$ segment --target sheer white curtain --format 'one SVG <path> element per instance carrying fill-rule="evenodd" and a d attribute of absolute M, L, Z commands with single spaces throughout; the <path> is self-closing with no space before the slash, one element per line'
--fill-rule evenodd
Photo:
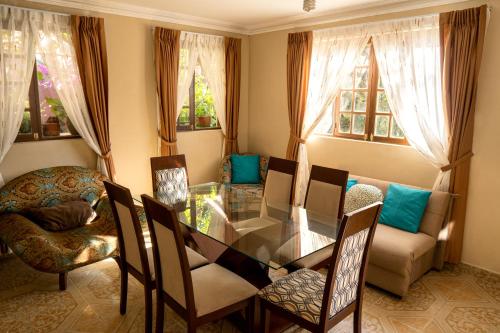
<path fill-rule="evenodd" d="M 199 59 L 203 74 L 207 79 L 209 88 L 212 94 L 214 101 L 214 105 L 217 117 L 223 134 L 225 135 L 226 130 L 225 109 L 225 84 L 225 50 L 224 37 L 220 36 L 201 34 L 203 35 L 198 35 L 198 45 Z"/>
<path fill-rule="evenodd" d="M 24 9 L 6 6 L 0 6 L 0 164 L 13 144 L 16 138 L 20 128 L 24 113 L 25 103 L 28 98 L 29 90 L 35 59 L 35 51 L 36 45 L 35 34 L 38 29 L 38 22 L 35 15 L 28 10 Z M 3 178 L 0 172 L 0 188 L 5 184 Z"/>
<path fill-rule="evenodd" d="M 98 162 L 97 169 L 102 173 L 107 175 L 107 170 L 104 161 L 101 157 L 101 151 L 90 118 L 79 73 L 75 52 L 71 38 L 70 17 L 46 12 L 39 12 L 41 24 L 39 33 L 37 34 L 38 42 L 37 55 L 47 67 L 49 76 L 52 80 L 67 115 L 77 131 L 85 141 L 98 156 Z"/>
<path fill-rule="evenodd" d="M 411 145 L 436 167 L 441 168 L 449 164 L 448 157 L 448 136 L 446 129 L 443 108 L 442 96 L 440 56 L 439 16 L 437 15 L 377 23 L 370 26 L 370 30 L 382 82 L 384 86 L 390 108 L 394 117 Z M 447 190 L 449 181 L 449 172 L 441 172 L 436 180 L 435 188 Z"/>
<path fill-rule="evenodd" d="M 357 59 L 367 44 L 369 37 L 364 26 L 356 26 L 358 27 L 337 28 L 315 31 L 313 33 L 313 42 L 310 75 L 307 102 L 301 139 L 306 142 L 327 111 L 331 110 L 332 104 L 340 88 L 342 78 L 353 71 Z M 301 143 L 299 149 L 298 162 L 299 162 L 296 191 L 296 204 L 302 204 L 305 197 L 309 175 L 307 148 L 305 143 Z"/>
<path fill-rule="evenodd" d="M 198 34 L 191 33 L 182 31 L 180 37 L 180 49 L 178 81 L 177 106 L 177 118 L 180 114 L 185 100 L 189 95 L 189 90 L 193 77 L 198 58 L 198 44 L 197 40 Z"/>

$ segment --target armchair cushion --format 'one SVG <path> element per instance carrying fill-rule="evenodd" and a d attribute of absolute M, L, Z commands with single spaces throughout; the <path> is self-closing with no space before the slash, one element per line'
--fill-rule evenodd
<path fill-rule="evenodd" d="M 260 184 L 260 175 L 259 171 L 260 167 L 260 155 L 243 155 L 231 154 L 231 184 Z"/>

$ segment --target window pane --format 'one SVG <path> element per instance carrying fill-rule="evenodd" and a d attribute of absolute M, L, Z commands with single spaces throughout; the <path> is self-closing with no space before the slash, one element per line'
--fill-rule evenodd
<path fill-rule="evenodd" d="M 43 136 L 48 137 L 79 135 L 71 123 L 66 113 L 56 90 L 53 82 L 48 73 L 46 65 L 45 65 L 38 56 L 36 62 L 38 88 L 41 118 L 42 130 Z"/>
<path fill-rule="evenodd" d="M 389 126 L 390 116 L 383 116 L 377 115 L 375 118 L 375 131 L 374 135 L 376 136 L 383 137 L 387 137 L 389 133 Z"/>
<path fill-rule="evenodd" d="M 392 118 L 391 123 L 391 137 L 394 138 L 404 139 L 404 134 L 400 127 L 398 125 L 394 118 Z"/>
<path fill-rule="evenodd" d="M 340 111 L 352 111 L 352 109 L 353 93 L 350 91 L 343 91 L 341 94 L 340 107 Z"/>
<path fill-rule="evenodd" d="M 366 112 L 366 106 L 367 96 L 367 92 L 356 92 L 355 95 L 355 102 L 354 111 L 357 112 Z"/>
<path fill-rule="evenodd" d="M 369 64 L 370 50 L 370 46 L 368 45 L 363 51 L 362 53 L 357 60 L 357 66 L 368 66 Z"/>
<path fill-rule="evenodd" d="M 365 124 L 366 116 L 364 115 L 355 114 L 354 116 L 353 123 L 352 133 L 354 134 L 358 134 L 362 135 L 365 134 Z"/>
<path fill-rule="evenodd" d="M 189 111 L 189 105 L 184 105 L 182 108 L 177 122 L 178 126 L 189 126 L 190 124 Z"/>
<path fill-rule="evenodd" d="M 378 84 L 378 89 L 384 89 L 383 82 L 382 84 L 382 79 L 379 75 Z"/>
<path fill-rule="evenodd" d="M 360 67 L 356 68 L 356 84 L 355 88 L 362 89 L 367 89 L 368 87 L 368 67 Z"/>
<path fill-rule="evenodd" d="M 24 134 L 30 134 L 32 133 L 31 118 L 31 114 L 29 110 L 29 109 L 24 111 L 22 122 L 20 128 L 19 133 Z"/>
<path fill-rule="evenodd" d="M 195 121 L 196 128 L 212 128 L 217 127 L 217 119 L 215 109 L 213 96 L 208 86 L 208 83 L 201 70 L 201 66 L 196 66 L 195 71 L 195 111 L 196 123 Z"/>
<path fill-rule="evenodd" d="M 385 92 L 380 92 L 380 90 L 377 94 L 377 107 L 376 112 L 379 113 L 390 113 L 390 110 Z"/>
<path fill-rule="evenodd" d="M 351 114 L 349 113 L 342 113 L 340 114 L 339 127 L 339 132 L 342 133 L 350 133 L 351 123 Z"/>
<path fill-rule="evenodd" d="M 354 72 L 352 72 L 344 78 L 341 84 L 341 89 L 346 89 L 350 90 L 353 89 L 353 82 Z"/>

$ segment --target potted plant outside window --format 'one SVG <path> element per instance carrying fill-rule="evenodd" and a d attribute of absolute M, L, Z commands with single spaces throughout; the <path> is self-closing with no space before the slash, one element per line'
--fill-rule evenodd
<path fill-rule="evenodd" d="M 210 108 L 208 104 L 204 102 L 203 102 L 199 104 L 198 104 L 195 111 L 196 119 L 198 128 L 199 127 L 210 127 L 211 121 Z"/>

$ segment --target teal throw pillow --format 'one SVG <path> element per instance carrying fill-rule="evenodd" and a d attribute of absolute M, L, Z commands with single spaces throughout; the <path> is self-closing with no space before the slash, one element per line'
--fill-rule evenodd
<path fill-rule="evenodd" d="M 387 191 L 379 221 L 380 223 L 413 233 L 417 233 L 419 229 L 431 192 L 426 190 L 416 189 L 397 184 L 390 184 Z"/>
<path fill-rule="evenodd" d="M 354 179 L 348 179 L 347 185 L 346 188 L 346 192 L 350 190 L 350 188 L 358 183 L 358 180 Z"/>
<path fill-rule="evenodd" d="M 260 184 L 260 155 L 243 155 L 231 154 L 231 183 L 236 184 Z"/>

